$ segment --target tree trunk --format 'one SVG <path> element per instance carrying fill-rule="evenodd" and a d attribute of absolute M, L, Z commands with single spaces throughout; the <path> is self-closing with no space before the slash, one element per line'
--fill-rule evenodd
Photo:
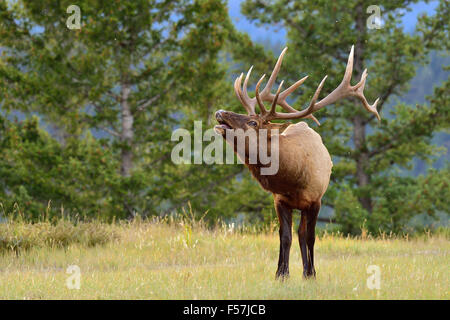
<path fill-rule="evenodd" d="M 359 188 L 363 188 L 367 186 L 370 182 L 370 176 L 367 172 L 367 168 L 369 164 L 369 156 L 365 145 L 366 143 L 366 126 L 363 121 L 364 120 L 361 116 L 357 115 L 353 118 L 354 132 L 354 138 L 353 136 L 356 151 L 358 155 L 356 161 L 356 173 L 357 183 Z M 364 196 L 360 196 L 359 200 L 363 208 L 370 213 L 372 212 L 372 203 L 371 198 L 368 194 Z"/>
<path fill-rule="evenodd" d="M 133 164 L 133 140 L 134 136 L 133 127 L 134 118 L 128 100 L 130 92 L 130 87 L 128 83 L 122 83 L 120 100 L 121 106 L 121 118 L 122 127 L 120 139 L 121 139 L 121 177 L 130 177 Z M 127 196 L 123 201 L 123 209 L 127 214 L 128 218 L 132 218 L 133 214 L 132 205 L 131 207 Z"/>
<path fill-rule="evenodd" d="M 132 168 L 133 154 L 132 148 L 133 142 L 133 124 L 134 120 L 129 103 L 128 99 L 130 91 L 130 87 L 127 83 L 123 83 L 121 91 L 121 113 L 122 121 L 121 141 L 122 145 L 121 150 L 121 175 L 124 177 L 129 177 Z"/>
<path fill-rule="evenodd" d="M 366 123 L 364 117 L 358 114 L 356 114 L 353 119 L 353 124 L 354 128 L 353 133 L 353 138 L 357 156 L 356 161 L 356 175 L 358 187 L 363 188 L 367 186 L 370 182 L 370 176 L 367 170 L 369 163 L 369 155 L 366 146 Z M 357 41 L 355 47 L 355 51 L 354 70 L 356 71 L 354 77 L 359 80 L 361 77 L 363 70 L 364 61 L 363 57 L 364 53 L 364 35 L 366 32 L 366 23 L 365 19 L 364 8 L 362 4 L 359 4 L 356 9 L 357 12 L 356 17 L 356 27 L 358 34 Z M 372 200 L 370 195 L 359 196 L 359 200 L 363 208 L 370 213 L 372 212 Z"/>

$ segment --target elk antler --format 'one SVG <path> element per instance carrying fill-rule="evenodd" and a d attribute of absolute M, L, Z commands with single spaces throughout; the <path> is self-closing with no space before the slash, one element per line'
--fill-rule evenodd
<path fill-rule="evenodd" d="M 243 73 L 235 80 L 234 87 L 235 93 L 249 115 L 256 115 L 255 107 L 257 100 L 273 102 L 275 96 L 270 92 L 280 70 L 283 58 L 288 48 L 285 48 L 280 55 L 269 79 L 265 87 L 259 95 L 259 97 L 251 98 L 248 96 L 247 87 L 248 82 L 253 66 L 248 71 L 244 81 L 243 90 L 241 88 Z M 306 76 L 295 83 L 287 89 L 280 93 L 277 103 L 279 105 L 285 110 L 289 112 L 298 112 L 286 102 L 286 98 L 306 80 L 309 76 Z M 262 114 L 267 114 L 267 112 L 262 103 L 258 103 Z M 304 118 L 311 118 L 317 123 L 319 122 L 313 115 L 309 115 Z M 258 89 L 265 75 L 260 80 L 257 85 Z"/>
<path fill-rule="evenodd" d="M 280 56 L 269 80 L 263 91 L 259 94 L 259 88 L 265 76 L 265 75 L 257 82 L 255 93 L 256 97 L 252 99 L 248 97 L 247 90 L 247 84 L 252 68 L 248 72 L 244 82 L 244 93 L 240 88 L 243 74 L 235 80 L 235 91 L 239 99 L 249 114 L 250 115 L 255 115 L 255 103 L 257 102 L 261 110 L 262 115 L 266 121 L 274 119 L 290 119 L 311 118 L 319 124 L 317 120 L 312 114 L 322 108 L 344 98 L 351 96 L 357 97 L 368 111 L 374 114 L 380 121 L 380 117 L 376 109 L 379 98 L 371 105 L 369 105 L 363 93 L 364 88 L 367 75 L 367 69 L 363 72 L 360 82 L 352 87 L 350 83 L 353 67 L 354 46 L 352 46 L 345 72 L 343 79 L 339 86 L 323 99 L 316 103 L 316 101 L 322 89 L 327 76 L 323 78 L 315 92 L 308 108 L 300 111 L 293 109 L 285 100 L 287 96 L 291 93 L 307 79 L 307 76 L 301 79 L 287 89 L 280 93 L 281 85 L 278 89 L 278 101 L 270 91 L 272 87 L 280 68 L 282 60 L 287 48 L 284 49 Z M 266 111 L 262 101 L 272 101 L 272 106 L 270 111 Z M 276 112 L 276 103 L 289 113 L 282 113 Z"/>

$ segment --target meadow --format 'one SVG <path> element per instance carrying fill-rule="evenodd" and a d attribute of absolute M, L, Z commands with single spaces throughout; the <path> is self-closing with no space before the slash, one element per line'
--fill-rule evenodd
<path fill-rule="evenodd" d="M 301 259 L 296 234 L 291 249 L 290 278 L 283 282 L 275 280 L 279 244 L 277 228 L 260 232 L 249 230 L 238 230 L 232 226 L 222 225 L 212 229 L 182 222 L 152 221 L 137 220 L 132 222 L 105 224 L 98 222 L 71 223 L 65 220 L 57 223 L 41 222 L 37 223 L 11 222 L 0 224 L 0 299 L 7 299 L 449 299 L 450 240 L 447 233 L 433 235 L 425 234 L 415 237 L 382 235 L 376 238 L 364 235 L 359 238 L 323 233 L 316 239 L 316 261 L 317 279 L 305 281 L 302 277 Z M 367 279 L 370 275 L 366 269 L 372 264 L 380 267 L 380 290 L 370 290 L 367 286 Z M 65 283 L 71 275 L 66 272 L 69 265 L 78 265 L 80 272 L 80 289 L 69 289 Z"/>

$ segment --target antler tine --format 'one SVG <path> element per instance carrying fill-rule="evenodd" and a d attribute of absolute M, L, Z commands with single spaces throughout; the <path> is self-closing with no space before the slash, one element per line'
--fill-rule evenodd
<path fill-rule="evenodd" d="M 276 114 L 276 109 L 277 101 L 279 97 L 282 86 L 284 82 L 285 81 L 282 81 L 279 86 L 278 88 L 275 96 L 272 103 L 271 108 L 268 115 L 266 116 L 269 117 L 269 118 Z"/>
<path fill-rule="evenodd" d="M 261 113 L 264 117 L 267 113 L 267 110 L 266 110 L 262 100 L 261 99 L 259 93 L 259 88 L 262 82 L 266 75 L 264 74 L 260 79 L 257 84 L 255 90 L 256 99 L 258 104 L 261 111 Z"/>
<path fill-rule="evenodd" d="M 254 107 L 254 103 L 252 106 L 251 102 L 251 99 L 247 97 L 249 99 L 245 99 L 243 93 L 241 89 L 241 86 L 243 74 L 242 72 L 241 75 L 235 80 L 234 87 L 235 93 L 241 103 L 246 110 L 249 115 L 255 115 Z M 249 75 L 248 73 L 247 76 Z"/>
<path fill-rule="evenodd" d="M 242 98 L 244 100 L 251 110 L 252 115 L 256 114 L 255 111 L 255 105 L 256 99 L 254 98 L 250 98 L 247 91 L 248 81 L 253 68 L 253 66 L 251 66 L 247 73 L 244 81 Z"/>
<path fill-rule="evenodd" d="M 292 107 L 287 103 L 286 98 L 296 89 L 302 84 L 305 82 L 308 77 L 309 76 L 305 76 L 305 77 L 299 80 L 288 88 L 282 92 L 280 94 L 279 99 L 277 103 L 285 110 L 289 112 L 297 112 L 297 110 Z M 265 101 L 273 101 L 274 96 L 272 93 L 269 98 Z"/>
<path fill-rule="evenodd" d="M 327 80 L 328 75 L 326 75 L 322 80 L 316 90 L 311 101 L 309 106 L 307 110 L 312 111 L 315 105 L 317 99 L 324 85 L 326 78 Z"/>
<path fill-rule="evenodd" d="M 272 101 L 273 97 L 273 96 L 270 92 L 275 81 L 281 68 L 281 65 L 285 54 L 288 48 L 286 46 L 281 53 L 278 59 L 270 77 L 265 87 L 261 93 L 261 94 L 263 101 Z"/>
<path fill-rule="evenodd" d="M 347 64 L 343 79 L 340 85 L 346 84 L 350 85 L 351 78 L 353 70 L 354 56 L 354 45 L 352 45 L 351 50 L 349 55 Z"/>
<path fill-rule="evenodd" d="M 367 110 L 375 115 L 379 121 L 381 120 L 380 116 L 376 108 L 379 98 L 377 98 L 373 104 L 369 105 L 363 93 L 364 87 L 365 87 L 365 83 L 368 73 L 367 74 L 367 69 L 365 69 L 362 74 L 361 79 L 359 83 L 352 87 L 352 89 L 354 89 L 356 93 L 356 95 L 363 104 L 363 105 L 366 109 Z"/>
<path fill-rule="evenodd" d="M 243 102 L 241 97 L 239 93 L 240 89 L 239 91 L 240 84 L 239 86 L 239 78 L 242 77 L 242 72 L 241 75 L 235 79 L 234 86 L 234 90 L 236 95 L 238 99 L 245 108 L 244 102 Z"/>
<path fill-rule="evenodd" d="M 279 97 L 284 100 L 284 99 L 297 89 L 297 88 L 305 82 L 309 76 L 306 76 L 299 80 L 281 93 Z"/>

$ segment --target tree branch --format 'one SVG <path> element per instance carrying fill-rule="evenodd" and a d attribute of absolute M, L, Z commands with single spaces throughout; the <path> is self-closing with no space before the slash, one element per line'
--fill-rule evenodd
<path fill-rule="evenodd" d="M 136 109 L 135 114 L 139 113 L 146 109 L 148 107 L 153 103 L 157 101 L 164 95 L 168 92 L 174 82 L 175 81 L 171 80 L 167 87 L 163 92 L 159 93 L 146 101 L 140 104 Z"/>
<path fill-rule="evenodd" d="M 136 110 L 135 114 L 141 112 L 153 103 L 157 101 L 161 96 L 161 93 L 158 94 L 149 99 L 145 102 L 139 105 Z"/>
<path fill-rule="evenodd" d="M 100 106 L 93 102 L 90 103 L 94 106 L 94 107 L 96 110 L 97 114 L 98 114 L 104 111 L 104 108 Z M 112 121 L 108 119 L 106 120 L 111 127 L 114 128 L 114 124 L 111 122 Z"/>
<path fill-rule="evenodd" d="M 107 127 L 101 126 L 96 126 L 100 129 L 103 130 L 116 137 L 120 138 L 120 134 L 114 130 L 111 129 Z"/>

